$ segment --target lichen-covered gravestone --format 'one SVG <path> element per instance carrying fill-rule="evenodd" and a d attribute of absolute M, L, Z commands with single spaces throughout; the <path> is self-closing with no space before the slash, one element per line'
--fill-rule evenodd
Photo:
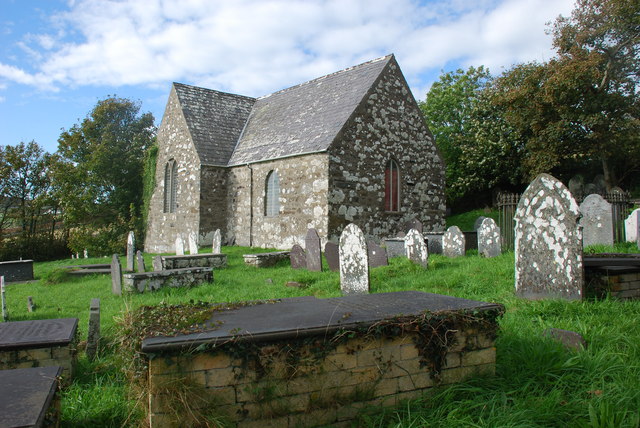
<path fill-rule="evenodd" d="M 485 217 L 478 230 L 478 253 L 488 258 L 499 256 L 501 253 L 501 240 L 500 229 L 492 218 L 487 218 Z"/>
<path fill-rule="evenodd" d="M 372 268 L 388 265 L 388 260 L 386 250 L 380 246 L 372 240 L 368 240 L 367 244 L 369 267 Z"/>
<path fill-rule="evenodd" d="M 423 236 L 420 232 L 415 229 L 410 229 L 405 238 L 405 245 L 406 255 L 408 259 L 426 268 L 428 267 L 428 249 Z"/>
<path fill-rule="evenodd" d="M 194 232 L 190 232 L 188 236 L 189 251 L 191 255 L 198 254 L 197 234 Z"/>
<path fill-rule="evenodd" d="M 307 256 L 303 248 L 299 244 L 294 244 L 289 254 L 290 258 L 291 267 L 294 269 L 302 269 L 306 268 L 307 264 Z"/>
<path fill-rule="evenodd" d="M 338 271 L 340 266 L 339 261 L 339 251 L 338 244 L 328 241 L 325 245 L 324 253 L 327 261 L 328 266 L 331 271 Z"/>
<path fill-rule="evenodd" d="M 515 289 L 517 295 L 531 299 L 554 298 L 563 298 L 571 300 L 581 299 L 583 295 L 582 235 L 577 223 L 580 215 L 579 207 L 568 189 L 558 180 L 547 174 L 541 174 L 531 183 L 522 196 L 515 213 Z"/>
<path fill-rule="evenodd" d="M 465 255 L 465 237 L 463 233 L 458 226 L 451 226 L 445 232 L 442 239 L 443 255 L 453 258 L 463 256 Z"/>
<path fill-rule="evenodd" d="M 582 216 L 579 221 L 579 225 L 582 227 L 583 243 L 584 247 L 597 244 L 608 245 L 613 245 L 614 241 L 613 236 L 613 224 L 611 204 L 597 194 L 592 194 L 587 196 L 579 207 Z"/>
<path fill-rule="evenodd" d="M 113 254 L 111 264 L 112 293 L 118 295 L 122 295 L 122 271 L 120 262 L 117 254 Z"/>
<path fill-rule="evenodd" d="M 340 285 L 343 294 L 368 294 L 370 286 L 369 278 L 368 257 L 366 241 L 364 235 L 358 226 L 354 224 L 349 224 L 345 228 L 341 235 L 339 242 Z"/>
<path fill-rule="evenodd" d="M 488 217 L 483 216 L 479 216 L 474 223 L 473 230 L 474 231 L 478 231 L 480 228 L 482 224 L 482 222 Z"/>
<path fill-rule="evenodd" d="M 136 256 L 137 272 L 140 273 L 144 273 L 146 270 L 145 264 L 142 252 L 139 250 L 137 251 L 136 252 Z"/>
<path fill-rule="evenodd" d="M 627 218 L 625 221 L 625 234 L 627 242 L 636 242 L 638 238 L 638 227 L 640 216 L 640 208 L 633 211 Z"/>
<path fill-rule="evenodd" d="M 180 255 L 180 256 L 184 255 L 184 242 L 181 235 L 179 235 L 176 237 L 175 244 L 175 251 L 176 255 Z"/>
<path fill-rule="evenodd" d="M 306 267 L 310 271 L 322 271 L 321 242 L 318 234 L 316 230 L 310 227 L 307 232 L 305 239 Z"/>
<path fill-rule="evenodd" d="M 212 250 L 212 254 L 217 254 L 221 253 L 221 234 L 220 229 L 216 229 L 213 235 Z"/>
<path fill-rule="evenodd" d="M 134 267 L 135 244 L 135 239 L 134 232 L 130 231 L 128 235 L 127 241 L 126 254 L 126 271 L 133 271 Z"/>

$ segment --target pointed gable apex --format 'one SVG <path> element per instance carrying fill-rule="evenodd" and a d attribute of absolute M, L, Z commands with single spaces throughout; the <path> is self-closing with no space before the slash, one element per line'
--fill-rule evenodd
<path fill-rule="evenodd" d="M 389 62 L 393 60 L 393 55 L 389 55 L 291 87 L 257 99 L 252 109 L 245 128 L 229 162 L 230 166 L 291 156 L 326 151 L 375 83 Z"/>

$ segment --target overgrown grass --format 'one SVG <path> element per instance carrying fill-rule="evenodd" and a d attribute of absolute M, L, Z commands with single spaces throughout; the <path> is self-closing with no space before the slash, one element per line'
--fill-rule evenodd
<path fill-rule="evenodd" d="M 463 231 L 474 231 L 473 227 L 475 222 L 477 218 L 481 216 L 493 218 L 497 223 L 499 214 L 497 210 L 488 211 L 484 209 L 475 209 L 477 210 L 470 211 L 463 213 L 449 216 L 446 220 L 446 228 L 456 225 Z"/>
<path fill-rule="evenodd" d="M 559 300 L 531 301 L 516 298 L 513 292 L 513 252 L 487 260 L 475 254 L 453 260 L 433 254 L 426 270 L 403 259 L 393 259 L 389 266 L 373 269 L 371 273 L 372 292 L 418 290 L 504 304 L 508 311 L 501 320 L 501 330 L 498 338 L 496 376 L 470 379 L 462 384 L 436 389 L 426 394 L 423 399 L 410 402 L 396 409 L 370 409 L 363 411 L 357 425 L 377 427 L 446 427 L 459 426 L 482 427 L 638 427 L 640 402 L 640 301 L 622 302 L 609 299 L 568 302 Z M 97 362 L 89 363 L 81 351 L 77 378 L 62 393 L 62 425 L 71 427 L 92 426 L 118 427 L 141 425 L 142 416 L 134 404 L 139 399 L 143 404 L 146 397 L 132 395 L 120 367 L 122 363 L 115 345 L 116 321 L 125 311 L 145 305 L 186 303 L 190 301 L 226 302 L 311 295 L 322 298 L 339 296 L 339 274 L 332 272 L 312 272 L 292 270 L 286 261 L 272 268 L 257 269 L 243 265 L 242 254 L 268 250 L 226 246 L 223 250 L 228 256 L 229 267 L 214 271 L 214 282 L 190 289 L 165 289 L 152 293 L 118 296 L 112 295 L 109 275 L 73 278 L 52 284 L 44 284 L 43 277 L 57 277 L 56 269 L 74 263 L 108 263 L 109 259 L 66 260 L 35 264 L 36 282 L 8 285 L 7 294 L 11 320 L 78 317 L 81 338 L 85 340 L 90 300 L 96 297 L 101 299 L 103 346 Z M 541 334 L 549 327 L 578 331 L 586 338 L 589 348 L 580 352 L 567 351 Z M 37 308 L 33 314 L 26 311 L 27 296 L 32 296 Z M 305 284 L 304 288 L 286 287 L 289 280 Z M 614 250 L 630 252 L 634 249 L 623 245 Z M 151 266 L 151 255 L 144 255 L 147 265 Z M 613 252 L 613 248 L 599 248 L 598 251 Z"/>

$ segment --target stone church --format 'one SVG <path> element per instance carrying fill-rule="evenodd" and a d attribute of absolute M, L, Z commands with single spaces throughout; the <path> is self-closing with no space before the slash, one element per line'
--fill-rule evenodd
<path fill-rule="evenodd" d="M 416 218 L 423 222 L 425 231 L 444 230 L 444 164 L 421 112 L 393 55 L 389 55 L 258 98 L 254 98 L 176 83 L 172 87 L 157 137 L 158 151 L 155 189 L 151 201 L 145 247 L 147 252 L 173 252 L 177 235 L 199 234 L 199 245 L 210 245 L 213 231 L 220 228 L 225 244 L 290 249 L 294 243 L 303 243 L 308 228 L 315 228 L 323 241 L 336 241 L 348 223 L 356 223 L 368 237 L 377 239 L 396 235 L 406 221 Z"/>

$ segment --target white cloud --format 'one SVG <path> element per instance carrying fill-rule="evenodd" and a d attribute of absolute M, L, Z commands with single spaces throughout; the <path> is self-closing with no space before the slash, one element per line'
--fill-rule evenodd
<path fill-rule="evenodd" d="M 560 13 L 569 14 L 573 0 L 484 0 L 476 2 L 438 0 L 421 4 L 410 0 L 237 0 L 233 1 L 189 0 L 127 0 L 123 1 L 77 0 L 69 3 L 70 9 L 51 18 L 57 33 L 33 35 L 31 49 L 38 50 L 42 58 L 31 72 L 16 66 L 0 63 L 0 78 L 27 85 L 50 89 L 57 86 L 109 85 L 157 85 L 176 80 L 254 96 L 261 95 L 394 51 L 409 81 L 415 83 L 426 70 L 439 70 L 452 63 L 467 65 L 488 65 L 494 72 L 515 62 L 542 60 L 551 55 L 550 38 L 544 34 L 544 22 L 552 20 Z"/>

